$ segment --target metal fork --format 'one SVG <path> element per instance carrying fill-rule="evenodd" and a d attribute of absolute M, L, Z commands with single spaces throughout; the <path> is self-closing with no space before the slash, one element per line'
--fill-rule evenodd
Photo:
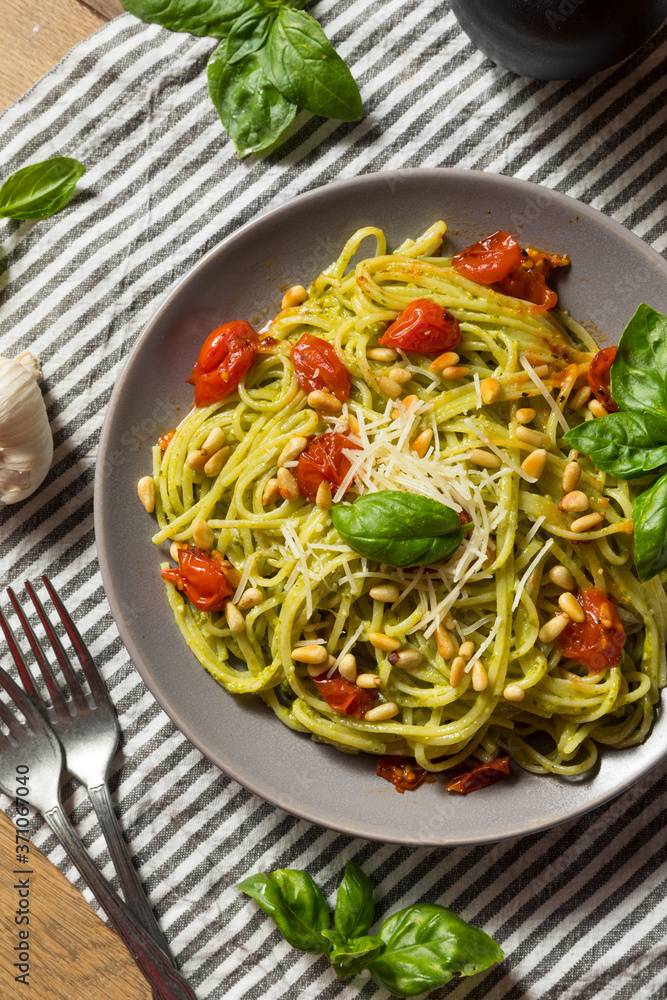
<path fill-rule="evenodd" d="M 118 746 L 119 728 L 116 713 L 104 683 L 77 628 L 46 575 L 42 579 L 74 648 L 91 690 L 94 706 L 90 706 L 59 638 L 52 625 L 40 600 L 29 583 L 25 585 L 52 646 L 69 688 L 71 699 L 65 699 L 44 651 L 12 589 L 6 589 L 21 623 L 49 692 L 52 708 L 44 701 L 28 669 L 8 623 L 0 609 L 0 622 L 24 686 L 33 701 L 52 726 L 64 750 L 66 769 L 83 784 L 89 795 L 108 846 L 120 883 L 125 901 L 157 944 L 175 964 L 166 941 L 149 905 L 131 861 L 113 806 L 108 783 L 109 767 Z"/>
<path fill-rule="evenodd" d="M 12 798 L 16 795 L 17 773 L 28 778 L 27 799 L 33 807 L 40 811 L 101 906 L 151 986 L 155 1000 L 196 1000 L 194 993 L 158 946 L 100 873 L 90 858 L 61 806 L 59 792 L 63 769 L 63 757 L 60 744 L 52 728 L 25 693 L 1 667 L 0 683 L 24 718 L 22 723 L 5 702 L 0 701 L 0 720 L 9 732 L 6 736 L 0 729 L 0 789 Z"/>

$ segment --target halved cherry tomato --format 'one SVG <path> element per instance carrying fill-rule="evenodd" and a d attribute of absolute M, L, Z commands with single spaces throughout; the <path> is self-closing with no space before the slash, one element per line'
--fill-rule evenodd
<path fill-rule="evenodd" d="M 220 559 L 194 546 L 179 549 L 179 567 L 160 571 L 163 578 L 173 583 L 184 592 L 192 604 L 201 611 L 208 612 L 222 611 L 227 600 L 233 591 L 220 567 Z"/>
<path fill-rule="evenodd" d="M 329 706 L 344 714 L 360 718 L 370 709 L 378 698 L 378 692 L 374 689 L 364 689 L 345 679 L 336 670 L 330 679 L 325 673 L 317 677 L 311 678 L 319 693 Z"/>
<path fill-rule="evenodd" d="M 605 407 L 610 413 L 618 411 L 618 407 L 611 394 L 610 385 L 610 370 L 615 359 L 618 347 L 612 346 L 598 351 L 591 362 L 588 373 L 588 384 L 593 394 Z"/>
<path fill-rule="evenodd" d="M 235 321 L 216 328 L 204 342 L 191 375 L 186 381 L 195 386 L 195 403 L 197 407 L 207 406 L 221 400 L 235 391 L 242 379 L 248 372 L 254 361 L 259 343 L 258 335 L 251 325 L 244 321 Z"/>
<path fill-rule="evenodd" d="M 333 395 L 343 403 L 347 400 L 350 392 L 351 378 L 348 370 L 340 359 L 334 347 L 322 338 L 305 333 L 294 346 L 292 352 L 292 359 L 297 380 L 300 388 L 306 393 L 318 390 L 323 390 Z"/>
<path fill-rule="evenodd" d="M 452 266 L 465 277 L 483 284 L 495 283 L 507 277 L 521 262 L 523 254 L 520 245 L 509 233 L 498 231 L 470 246 L 453 258 Z"/>
<path fill-rule="evenodd" d="M 622 657 L 622 651 L 626 638 L 625 632 L 616 608 L 610 598 L 596 587 L 577 593 L 577 599 L 586 614 L 585 622 L 579 623 L 570 621 L 559 637 L 563 656 L 575 660 L 593 672 L 600 672 L 619 663 Z"/>
<path fill-rule="evenodd" d="M 533 313 L 556 307 L 558 299 L 557 293 L 546 284 L 546 280 L 554 268 L 570 265 L 570 259 L 565 255 L 553 254 L 530 247 L 522 252 L 522 261 L 512 273 L 497 283 L 497 291 L 534 303 Z"/>
<path fill-rule="evenodd" d="M 386 755 L 377 759 L 376 774 L 394 784 L 397 791 L 402 794 L 406 790 L 413 790 L 417 788 L 424 782 L 431 783 L 435 780 L 431 774 L 418 764 L 413 757 L 400 755 Z"/>
<path fill-rule="evenodd" d="M 499 781 L 510 774 L 509 757 L 497 758 L 487 763 L 482 763 L 459 775 L 446 785 L 447 791 L 466 793 L 474 791 Z"/>
<path fill-rule="evenodd" d="M 360 450 L 358 445 L 351 442 L 345 435 L 335 432 L 328 432 L 314 437 L 299 457 L 296 473 L 296 477 L 301 495 L 310 501 L 315 501 L 319 485 L 326 479 L 334 491 L 341 485 L 351 466 L 350 460 L 342 453 L 349 449 Z"/>
<path fill-rule="evenodd" d="M 380 339 L 379 343 L 397 349 L 430 355 L 437 355 L 452 350 L 460 343 L 461 333 L 458 320 L 447 310 L 428 299 L 418 299 L 409 304 L 402 314 L 391 324 Z"/>

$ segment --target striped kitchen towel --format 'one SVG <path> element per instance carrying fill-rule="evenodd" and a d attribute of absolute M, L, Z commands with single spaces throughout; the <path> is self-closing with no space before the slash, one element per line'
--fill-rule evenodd
<path fill-rule="evenodd" d="M 445 0 L 321 0 L 312 9 L 360 83 L 367 117 L 360 123 L 343 124 L 299 114 L 278 151 L 239 163 L 207 97 L 205 66 L 213 41 L 172 34 L 123 15 L 81 44 L 1 117 L 1 175 L 56 154 L 75 156 L 88 166 L 76 201 L 57 217 L 36 223 L 0 222 L 0 353 L 11 357 L 30 347 L 44 362 L 46 400 L 57 449 L 50 475 L 34 497 L 0 512 L 0 580 L 14 586 L 47 570 L 78 620 L 118 707 L 124 740 L 113 781 L 118 810 L 153 906 L 180 963 L 201 998 L 384 998 L 371 982 L 338 983 L 326 963 L 289 948 L 256 906 L 232 888 L 249 871 L 304 866 L 332 897 L 346 859 L 353 858 L 370 873 L 382 914 L 421 899 L 441 902 L 496 937 L 508 956 L 503 964 L 449 989 L 448 996 L 495 1000 L 551 1000 L 667 997 L 667 851 L 661 818 L 667 799 L 667 767 L 658 768 L 620 799 L 549 832 L 490 847 L 416 850 L 350 839 L 300 821 L 256 798 L 210 765 L 172 725 L 145 688 L 124 650 L 108 610 L 97 566 L 92 517 L 95 452 L 106 403 L 130 346 L 168 288 L 218 241 L 264 210 L 329 180 L 403 166 L 454 166 L 509 174 L 557 188 L 613 216 L 661 252 L 667 248 L 665 201 L 667 178 L 667 30 L 663 29 L 623 65 L 586 81 L 542 83 L 514 76 L 485 60 L 462 33 Z M 111 865 L 90 805 L 74 786 L 66 787 L 66 805 L 105 875 L 112 877 Z M 51 834 L 34 819 L 35 843 L 74 881 L 81 884 Z"/>

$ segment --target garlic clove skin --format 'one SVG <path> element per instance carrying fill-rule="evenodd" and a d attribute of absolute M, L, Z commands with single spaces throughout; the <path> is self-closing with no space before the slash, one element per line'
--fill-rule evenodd
<path fill-rule="evenodd" d="M 0 503 L 7 504 L 17 503 L 31 495 L 43 481 L 49 471 L 53 454 L 53 442 L 46 409 L 38 383 L 41 376 L 40 364 L 37 358 L 29 352 L 25 352 L 15 360 L 0 357 Z"/>

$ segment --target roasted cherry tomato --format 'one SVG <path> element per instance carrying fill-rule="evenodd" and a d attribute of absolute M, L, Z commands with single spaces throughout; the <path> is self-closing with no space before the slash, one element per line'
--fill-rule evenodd
<path fill-rule="evenodd" d="M 165 451 L 171 441 L 176 433 L 176 429 L 171 429 L 160 436 L 158 440 L 158 445 L 162 451 Z"/>
<path fill-rule="evenodd" d="M 431 783 L 435 780 L 432 775 L 417 763 L 413 757 L 398 755 L 387 755 L 377 759 L 376 774 L 392 783 L 401 794 L 406 790 L 413 790 L 417 788 L 424 782 Z"/>
<path fill-rule="evenodd" d="M 564 255 L 552 254 L 529 247 L 522 254 L 522 260 L 519 266 L 509 275 L 497 283 L 497 290 L 505 294 L 533 303 L 532 313 L 552 308 L 557 304 L 558 297 L 555 291 L 546 285 L 546 280 L 554 268 L 570 265 L 570 259 Z"/>
<path fill-rule="evenodd" d="M 377 690 L 361 688 L 340 676 L 337 669 L 330 679 L 325 672 L 318 677 L 311 678 L 321 696 L 328 705 L 341 713 L 358 718 L 362 718 L 366 712 L 370 710 L 378 697 Z"/>
<path fill-rule="evenodd" d="M 333 395 L 343 403 L 348 399 L 351 382 L 350 373 L 340 359 L 334 347 L 322 338 L 305 333 L 294 346 L 292 352 L 292 361 L 299 386 L 306 394 L 319 389 Z"/>
<path fill-rule="evenodd" d="M 345 435 L 334 432 L 327 432 L 311 439 L 309 444 L 299 457 L 296 473 L 296 477 L 301 495 L 314 502 L 320 484 L 325 480 L 330 484 L 333 492 L 341 485 L 351 466 L 350 460 L 342 453 L 350 449 L 359 450 L 359 446 L 351 442 Z"/>
<path fill-rule="evenodd" d="M 456 776 L 446 787 L 448 791 L 466 793 L 474 791 L 498 781 L 510 774 L 509 757 L 497 758 L 487 763 L 481 763 L 470 770 Z"/>
<path fill-rule="evenodd" d="M 234 392 L 252 365 L 256 355 L 259 343 L 259 337 L 251 325 L 244 321 L 236 321 L 216 328 L 205 341 L 191 375 L 186 381 L 195 386 L 195 403 L 197 407 L 207 406 L 221 400 Z"/>
<path fill-rule="evenodd" d="M 233 592 L 220 567 L 220 559 L 194 546 L 179 549 L 179 567 L 160 571 L 163 578 L 173 583 L 184 592 L 192 604 L 201 611 L 208 612 L 222 611 L 227 600 Z"/>
<path fill-rule="evenodd" d="M 430 355 L 438 355 L 452 350 L 460 343 L 461 332 L 457 319 L 447 310 L 428 299 L 418 299 L 409 304 L 402 314 L 391 324 L 380 339 L 381 344 L 397 349 Z"/>
<path fill-rule="evenodd" d="M 616 356 L 617 346 L 611 346 L 598 351 L 591 362 L 588 373 L 588 384 L 593 394 L 605 407 L 610 412 L 618 412 L 618 407 L 611 394 L 610 385 L 610 370 Z"/>
<path fill-rule="evenodd" d="M 559 637 L 563 656 L 575 660 L 593 672 L 600 672 L 619 663 L 626 638 L 625 632 L 616 608 L 608 596 L 595 587 L 577 594 L 577 599 L 586 614 L 585 622 L 579 623 L 570 621 Z"/>
<path fill-rule="evenodd" d="M 523 254 L 517 241 L 510 235 L 502 231 L 498 231 L 467 248 L 453 257 L 452 266 L 465 277 L 483 284 L 495 283 L 507 277 L 522 262 Z"/>

